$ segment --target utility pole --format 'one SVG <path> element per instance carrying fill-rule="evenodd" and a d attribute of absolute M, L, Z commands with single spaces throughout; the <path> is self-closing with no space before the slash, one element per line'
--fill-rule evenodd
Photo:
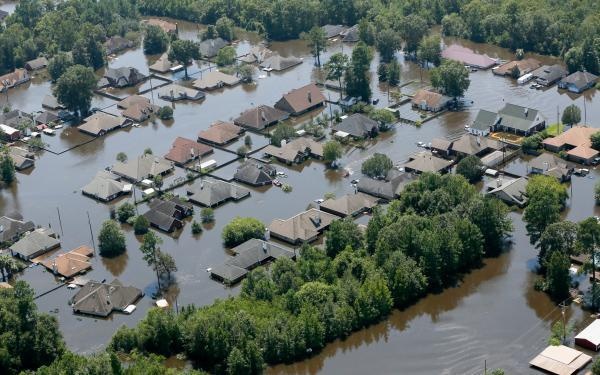
<path fill-rule="evenodd" d="M 559 107 L 557 104 L 557 128 L 556 132 L 557 131 L 556 135 L 559 135 L 560 131 L 560 122 L 559 111 Z"/>
<path fill-rule="evenodd" d="M 62 224 L 59 208 L 60 207 L 56 207 L 57 209 L 58 216 L 60 228 L 61 230 L 61 236 L 65 237 L 64 236 Z"/>
<path fill-rule="evenodd" d="M 587 125 L 587 114 L 586 101 L 587 101 L 585 96 L 583 97 L 584 101 L 584 125 Z"/>
<path fill-rule="evenodd" d="M 89 211 L 87 211 L 88 222 L 90 231 L 93 248 L 94 252 L 94 257 L 96 252 L 94 237 L 92 229 L 90 215 L 89 216 Z"/>
<path fill-rule="evenodd" d="M 565 313 L 566 305 L 564 301 L 559 304 L 560 308 L 561 306 L 562 324 L 562 331 L 563 335 L 562 344 L 565 344 L 566 340 L 566 330 Z"/>

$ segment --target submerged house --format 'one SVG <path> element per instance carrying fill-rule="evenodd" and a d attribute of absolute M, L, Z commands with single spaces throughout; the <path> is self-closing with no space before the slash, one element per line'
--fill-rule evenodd
<path fill-rule="evenodd" d="M 234 120 L 234 124 L 240 126 L 256 130 L 262 130 L 281 121 L 283 121 L 289 118 L 289 113 L 266 105 L 260 105 L 260 106 L 247 110 Z"/>
<path fill-rule="evenodd" d="M 84 273 L 92 267 L 90 259 L 93 255 L 93 250 L 87 246 L 81 246 L 66 253 L 58 255 L 58 256 L 52 259 L 46 259 L 40 263 L 56 276 L 61 276 L 68 279 Z"/>
<path fill-rule="evenodd" d="M 302 63 L 301 59 L 293 56 L 283 57 L 278 54 L 273 54 L 259 63 L 259 65 L 263 70 L 268 71 L 283 71 L 289 69 Z"/>
<path fill-rule="evenodd" d="M 146 21 L 147 26 L 148 25 L 157 26 L 161 28 L 162 30 L 168 34 L 177 34 L 178 32 L 178 27 L 177 23 L 173 23 L 168 21 L 156 18 L 151 18 Z"/>
<path fill-rule="evenodd" d="M 324 96 L 317 86 L 313 83 L 307 85 L 284 94 L 280 100 L 275 104 L 275 108 L 285 111 L 294 116 L 297 116 L 321 106 L 325 103 L 326 100 Z"/>
<path fill-rule="evenodd" d="M 104 42 L 104 46 L 107 54 L 110 55 L 117 53 L 129 48 L 131 48 L 134 46 L 134 42 L 118 35 L 109 38 Z"/>
<path fill-rule="evenodd" d="M 168 53 L 163 53 L 156 61 L 156 62 L 149 66 L 149 70 L 160 73 L 175 72 L 183 69 L 185 67 L 175 62 L 170 61 L 168 57 Z"/>
<path fill-rule="evenodd" d="M 165 175 L 171 172 L 174 168 L 173 163 L 163 158 L 155 156 L 151 154 L 145 154 L 135 159 L 124 161 L 126 162 L 118 162 L 112 167 L 111 171 L 115 174 L 120 176 L 130 181 L 137 182 L 146 179 L 151 179 L 159 175 Z"/>
<path fill-rule="evenodd" d="M 526 187 L 528 182 L 527 178 L 523 177 L 516 178 L 500 177 L 486 187 L 486 194 L 493 196 L 503 201 L 508 204 L 523 207 L 527 204 Z"/>
<path fill-rule="evenodd" d="M 503 76 L 511 76 L 515 70 L 518 72 L 518 78 L 532 72 L 537 69 L 541 66 L 540 62 L 536 59 L 530 58 L 526 58 L 526 59 L 510 61 L 492 69 L 493 74 Z"/>
<path fill-rule="evenodd" d="M 223 39 L 219 37 L 218 38 L 205 40 L 199 43 L 199 47 L 202 58 L 209 59 L 213 58 L 218 55 L 219 50 L 228 45 L 228 42 Z"/>
<path fill-rule="evenodd" d="M 284 163 L 291 164 L 295 163 L 298 164 L 309 158 L 322 159 L 323 157 L 323 145 L 311 139 L 305 138 L 297 138 L 288 143 L 282 143 L 281 147 L 270 145 L 263 149 L 263 153 L 268 156 L 273 157 Z"/>
<path fill-rule="evenodd" d="M 494 131 L 502 131 L 527 136 L 542 130 L 546 127 L 546 119 L 539 110 L 508 103 L 498 113 L 498 118 L 492 129 Z"/>
<path fill-rule="evenodd" d="M 29 71 L 34 71 L 46 68 L 48 66 L 48 62 L 47 58 L 42 56 L 35 59 L 29 61 L 24 64 L 25 69 Z"/>
<path fill-rule="evenodd" d="M 339 198 L 329 199 L 326 200 L 320 204 L 320 210 L 329 213 L 342 217 L 355 217 L 365 212 L 369 212 L 377 205 L 378 199 L 372 196 L 362 193 L 358 193 L 354 194 L 347 194 Z"/>
<path fill-rule="evenodd" d="M 183 223 L 182 220 L 192 215 L 193 213 L 193 206 L 189 203 L 178 198 L 173 198 L 169 200 L 157 199 L 152 200 L 149 204 L 149 210 L 145 213 L 143 215 L 149 222 L 151 226 L 166 232 L 170 233 L 183 227 Z"/>
<path fill-rule="evenodd" d="M 355 113 L 343 119 L 340 123 L 333 126 L 332 131 L 345 133 L 356 139 L 371 138 L 377 136 L 379 130 L 379 126 L 378 122 L 360 113 Z"/>
<path fill-rule="evenodd" d="M 565 151 L 567 155 L 568 160 L 583 164 L 591 164 L 594 158 L 598 157 L 599 152 L 593 148 L 590 137 L 600 130 L 596 128 L 592 128 L 584 126 L 573 126 L 573 127 L 554 137 L 544 139 L 542 143 L 545 149 L 557 153 L 561 151 Z"/>
<path fill-rule="evenodd" d="M 0 76 L 0 91 L 12 88 L 21 84 L 28 82 L 31 78 L 29 74 L 26 69 L 16 69 L 11 73 Z"/>
<path fill-rule="evenodd" d="M 3 124 L 0 123 L 0 139 L 1 139 L 8 142 L 12 142 L 16 141 L 20 139 L 22 135 L 21 132 L 17 129 L 7 125 Z"/>
<path fill-rule="evenodd" d="M 19 147 L 9 147 L 9 154 L 15 166 L 15 170 L 24 170 L 33 167 L 35 164 L 35 154 L 29 150 Z"/>
<path fill-rule="evenodd" d="M 177 137 L 173 143 L 171 149 L 164 157 L 164 158 L 173 162 L 177 165 L 182 166 L 194 160 L 196 160 L 213 152 L 213 148 L 205 144 L 199 143 L 193 140 L 181 137 Z"/>
<path fill-rule="evenodd" d="M 542 174 L 555 177 L 561 182 L 564 182 L 570 180 L 575 168 L 562 159 L 551 153 L 544 152 L 527 163 L 530 169 L 530 173 L 535 174 Z"/>
<path fill-rule="evenodd" d="M 156 105 L 153 105 L 149 99 L 143 96 L 139 95 L 131 95 L 118 103 L 117 107 L 123 111 L 121 113 L 123 117 L 127 118 L 133 121 L 140 122 L 144 121 L 149 118 L 152 113 L 156 112 L 160 107 Z"/>
<path fill-rule="evenodd" d="M 234 184 L 218 180 L 202 180 L 199 184 L 197 183 L 187 191 L 189 201 L 195 204 L 207 207 L 215 207 L 229 201 L 238 201 L 247 197 L 250 196 L 250 191 L 247 189 Z"/>
<path fill-rule="evenodd" d="M 18 240 L 25 234 L 28 232 L 35 230 L 35 224 L 31 221 L 25 221 L 23 217 L 20 213 L 16 212 L 12 212 L 6 214 L 0 218 L 0 244 L 5 244 L 14 242 Z"/>
<path fill-rule="evenodd" d="M 427 172 L 440 173 L 447 173 L 451 168 L 453 164 L 453 161 L 445 159 L 440 158 L 435 156 L 430 153 L 424 151 L 415 154 L 410 157 L 408 162 L 404 164 L 404 167 L 407 172 L 413 172 L 418 174 Z"/>
<path fill-rule="evenodd" d="M 468 48 L 455 44 L 449 46 L 442 51 L 442 57 L 446 59 L 457 61 L 461 63 L 475 68 L 482 69 L 488 69 L 496 65 L 497 61 L 491 58 L 485 54 L 479 54 Z"/>
<path fill-rule="evenodd" d="M 250 161 L 247 161 L 238 168 L 235 173 L 233 178 L 237 181 L 245 183 L 252 186 L 263 186 L 272 184 L 273 179 L 276 175 L 276 169 L 268 164 Z"/>
<path fill-rule="evenodd" d="M 203 73 L 201 77 L 193 82 L 193 87 L 199 90 L 212 90 L 224 87 L 232 87 L 240 83 L 241 80 L 237 77 L 232 75 L 226 74 L 217 70 L 212 71 Z"/>
<path fill-rule="evenodd" d="M 106 87 L 121 88 L 125 87 L 134 86 L 145 81 L 148 77 L 141 73 L 135 68 L 131 67 L 122 67 L 120 68 L 107 68 L 102 79 L 99 81 L 98 86 L 100 88 Z"/>
<path fill-rule="evenodd" d="M 446 108 L 451 99 L 450 97 L 443 95 L 439 93 L 423 89 L 419 89 L 414 95 L 411 101 L 413 107 L 420 109 L 425 111 L 438 112 Z"/>
<path fill-rule="evenodd" d="M 288 219 L 274 219 L 269 226 L 269 232 L 271 236 L 293 244 L 297 244 L 316 240 L 318 236 L 326 230 L 333 221 L 340 218 L 335 215 L 314 208 L 300 213 Z"/>
<path fill-rule="evenodd" d="M 536 82 L 544 86 L 550 86 L 567 76 L 568 72 L 563 66 L 559 64 L 549 66 L 545 65 L 539 68 L 532 72 L 532 74 L 535 78 Z"/>
<path fill-rule="evenodd" d="M 124 286 L 117 278 L 110 283 L 102 283 L 95 281 L 90 281 L 84 285 L 72 299 L 72 308 L 75 313 L 90 315 L 101 317 L 108 317 L 113 311 L 122 312 L 127 312 L 128 307 L 137 302 L 143 295 L 141 290 L 131 286 Z"/>
<path fill-rule="evenodd" d="M 159 89 L 158 94 L 159 98 L 167 101 L 174 102 L 184 100 L 189 100 L 196 101 L 205 98 L 205 94 L 204 92 L 176 84 L 170 84 Z"/>
<path fill-rule="evenodd" d="M 126 126 L 130 124 L 130 120 L 123 117 L 111 115 L 103 112 L 97 112 L 83 120 L 85 121 L 82 125 L 78 126 L 78 130 L 93 136 L 102 136 L 112 131 Z"/>
<path fill-rule="evenodd" d="M 108 202 L 113 200 L 122 195 L 130 193 L 132 190 L 132 185 L 121 182 L 119 176 L 104 170 L 97 173 L 95 177 L 88 184 L 82 188 L 82 193 L 85 195 L 103 202 Z"/>
<path fill-rule="evenodd" d="M 598 80 L 598 76 L 588 72 L 584 72 L 578 71 L 564 78 L 558 83 L 558 87 L 569 91 L 575 93 L 581 93 L 586 90 L 595 86 Z"/>
<path fill-rule="evenodd" d="M 220 145 L 224 145 L 229 143 L 239 138 L 243 132 L 243 128 L 229 122 L 217 121 L 211 125 L 208 129 L 200 132 L 198 136 L 198 140 L 211 144 Z"/>
<path fill-rule="evenodd" d="M 49 229 L 39 228 L 30 232 L 9 247 L 10 254 L 21 259 L 28 261 L 54 249 L 58 248 L 60 245 L 60 241 L 56 239 L 55 233 Z"/>

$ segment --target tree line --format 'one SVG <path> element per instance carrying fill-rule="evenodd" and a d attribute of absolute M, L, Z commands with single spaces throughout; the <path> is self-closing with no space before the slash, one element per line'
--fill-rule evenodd
<path fill-rule="evenodd" d="M 481 265 L 485 256 L 498 254 L 511 228 L 506 206 L 498 200 L 482 196 L 460 175 L 424 174 L 419 180 L 408 185 L 402 197 L 392 202 L 386 213 L 376 209 L 364 233 L 351 219 L 334 221 L 326 234 L 325 251 L 308 245 L 303 246 L 296 262 L 289 259 L 279 259 L 267 269 L 260 267 L 252 271 L 244 282 L 239 296 L 217 301 L 211 305 L 199 308 L 187 306 L 176 315 L 173 311 L 154 309 L 134 328 L 120 327 L 109 346 L 110 350 L 124 353 L 137 352 L 167 356 L 183 353 L 199 367 L 214 373 L 261 373 L 265 365 L 298 360 L 312 355 L 334 339 L 346 337 L 352 332 L 379 321 L 387 316 L 394 307 L 402 308 L 411 305 L 427 294 L 455 284 L 463 274 Z"/>

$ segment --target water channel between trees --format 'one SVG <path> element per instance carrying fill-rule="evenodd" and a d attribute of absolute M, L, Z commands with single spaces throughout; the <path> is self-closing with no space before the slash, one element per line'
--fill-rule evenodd
<path fill-rule="evenodd" d="M 550 323 L 560 317 L 560 311 L 544 294 L 533 290 L 536 251 L 529 243 L 519 212 L 510 214 L 514 223 L 513 246 L 500 257 L 486 260 L 485 266 L 464 277 L 460 285 L 424 299 L 404 311 L 396 311 L 385 321 L 355 333 L 345 340 L 332 343 L 314 357 L 295 364 L 268 368 L 269 374 L 351 374 L 365 373 L 392 374 L 461 374 L 482 373 L 485 359 L 489 368 L 504 367 L 510 374 L 531 373 L 526 363 L 546 345 Z M 269 47 L 285 56 L 292 55 L 304 58 L 303 64 L 284 72 L 256 78 L 255 83 L 209 93 L 202 103 L 176 103 L 174 121 L 166 123 L 159 121 L 108 135 L 59 155 L 48 152 L 41 154 L 33 171 L 18 174 L 18 183 L 0 192 L 0 212 L 20 211 L 24 217 L 40 225 L 49 225 L 61 235 L 62 249 L 68 250 L 91 241 L 86 212 L 90 214 L 95 237 L 102 221 L 108 218 L 111 205 L 97 203 L 81 194 L 80 189 L 100 170 L 115 163 L 116 153 L 125 152 L 131 159 L 150 146 L 156 155 L 166 154 L 177 135 L 193 139 L 216 120 L 232 120 L 244 110 L 259 104 L 273 104 L 283 93 L 308 83 L 316 76 L 313 60 L 303 41 L 275 42 Z M 170 303 L 204 305 L 239 292 L 239 287 L 227 288 L 210 279 L 206 269 L 222 263 L 228 256 L 220 237 L 223 226 L 236 216 L 254 216 L 268 225 L 274 218 L 287 218 L 305 209 L 309 203 L 330 191 L 339 196 L 354 191 L 349 181 L 340 172 L 328 170 L 323 163 L 312 161 L 298 167 L 276 166 L 288 175 L 286 182 L 294 187 L 290 194 L 276 187 L 253 189 L 250 198 L 237 203 L 230 203 L 215 209 L 215 224 L 206 227 L 201 235 L 193 236 L 189 222 L 175 238 L 159 233 L 164 242 L 162 249 L 173 255 L 178 266 L 177 281 L 167 292 Z M 340 163 L 360 177 L 360 163 L 375 152 L 385 153 L 397 163 L 419 149 L 415 143 L 458 133 L 473 119 L 479 109 L 498 110 L 506 101 L 539 109 L 553 123 L 558 111 L 573 103 L 583 108 L 586 99 L 588 125 L 597 126 L 600 120 L 600 107 L 595 89 L 580 96 L 557 92 L 556 87 L 539 91 L 520 86 L 510 79 L 495 77 L 489 70 L 471 73 L 471 85 L 465 96 L 475 104 L 463 112 L 449 112 L 418 127 L 401 125 L 367 145 L 365 149 L 348 149 Z M 154 303 L 150 297 L 156 286 L 154 275 L 144 262 L 139 247 L 141 240 L 125 225 L 128 251 L 116 259 L 93 258 L 93 270 L 85 277 L 97 280 L 118 278 L 124 283 L 144 289 L 146 296 L 132 315 L 114 315 L 107 320 L 74 316 L 67 302 L 75 292 L 63 287 L 36 300 L 40 310 L 56 315 L 67 344 L 76 352 L 89 353 L 102 348 L 121 324 L 134 326 Z M 52 90 L 47 78 L 36 78 L 0 97 L 0 105 L 29 112 L 40 111 L 42 98 Z M 593 187 L 599 174 L 594 169 L 588 178 L 574 177 L 566 218 L 576 221 L 598 213 L 593 204 Z M 124 53 L 109 62 L 110 67 L 133 66 L 145 73 L 158 56 L 147 56 L 138 48 Z M 31 283 L 37 293 L 52 289 L 58 281 L 39 266 L 27 269 L 21 278 Z M 415 81 L 402 90 L 413 91 L 428 74 L 399 55 L 403 83 Z M 67 128 L 48 142 L 53 150 L 62 151 L 86 140 L 77 130 Z M 385 107 L 388 103 L 387 87 L 378 84 L 375 73 L 378 61 L 376 55 L 371 66 L 374 97 Z M 455 41 L 494 57 L 510 59 L 511 52 L 492 46 Z M 261 40 L 255 35 L 240 33 L 239 54 Z M 322 60 L 339 51 L 350 53 L 352 46 L 333 41 Z M 182 38 L 195 38 L 199 26 L 179 22 Z M 582 323 L 589 316 L 575 305 L 566 310 L 574 322 Z M 103 108 L 115 106 L 115 102 L 95 95 L 93 106 Z M 295 121 L 297 125 L 330 109 L 324 108 Z M 254 148 L 267 143 L 266 139 L 253 134 Z M 524 170 L 523 162 L 515 161 L 511 168 Z M 535 56 L 543 62 L 553 62 L 551 58 Z M 221 173 L 233 174 L 233 166 Z M 334 99 L 339 93 L 325 92 Z M 9 3 L 0 7 L 6 9 L 15 6 Z M 239 144 L 229 147 L 234 152 Z M 166 104 L 155 98 L 158 105 Z M 61 225 L 57 213 L 60 209 Z"/>

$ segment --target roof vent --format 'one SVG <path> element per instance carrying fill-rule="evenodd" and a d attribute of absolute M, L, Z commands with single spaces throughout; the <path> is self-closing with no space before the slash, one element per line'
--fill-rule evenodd
<path fill-rule="evenodd" d="M 528 115 L 528 110 L 530 109 L 526 108 L 525 107 L 524 112 L 525 117 L 529 116 Z"/>
<path fill-rule="evenodd" d="M 311 92 L 308 92 L 307 97 L 308 102 L 311 103 L 312 103 L 312 97 Z"/>
<path fill-rule="evenodd" d="M 266 254 L 267 250 L 267 244 L 266 242 L 262 242 L 262 246 L 263 252 L 265 252 Z"/>

